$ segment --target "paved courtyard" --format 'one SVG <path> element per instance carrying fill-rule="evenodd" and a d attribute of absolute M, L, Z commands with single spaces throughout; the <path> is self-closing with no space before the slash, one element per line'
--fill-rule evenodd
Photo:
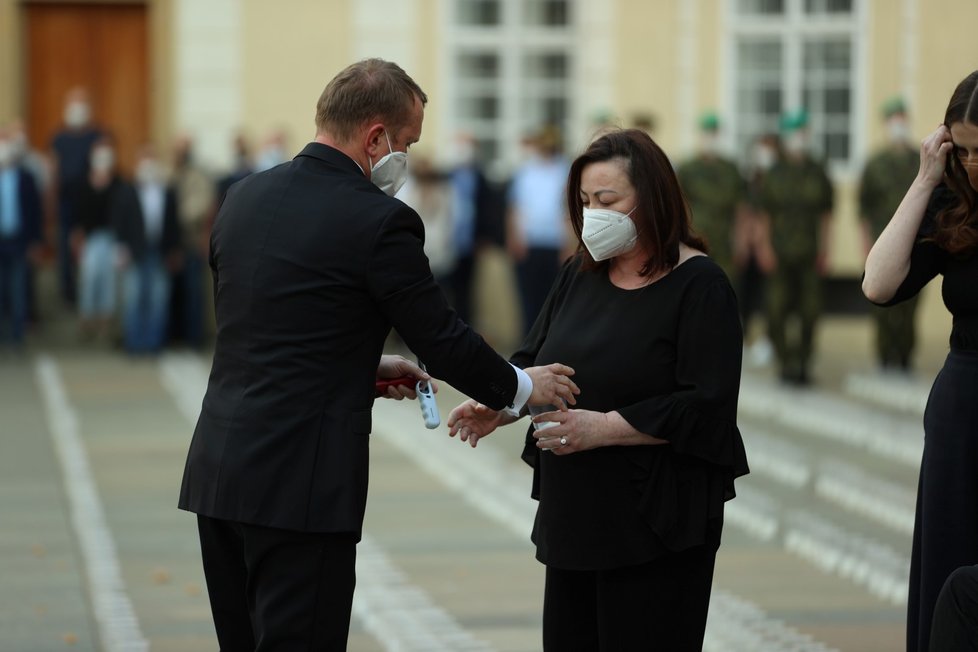
<path fill-rule="evenodd" d="M 66 650 L 140 650 L 191 652 L 216 649 L 192 517 L 175 507 L 184 458 L 210 366 L 206 355 L 174 351 L 157 358 L 131 359 L 107 347 L 82 347 L 67 337 L 38 337 L 23 355 L 0 358 L 0 646 L 15 652 Z M 706 649 L 727 652 L 772 650 L 878 652 L 902 649 L 907 576 L 917 470 L 922 442 L 921 412 L 931 378 L 941 362 L 942 341 L 925 342 L 917 375 L 910 379 L 883 376 L 873 371 L 868 321 L 836 317 L 821 329 L 817 386 L 810 391 L 788 390 L 773 382 L 769 368 L 745 370 L 740 419 L 753 472 L 738 483 L 739 498 L 728 504 L 723 545 L 719 555 Z M 530 472 L 519 459 L 524 426 L 509 426 L 472 450 L 438 431 L 426 431 L 414 402 L 377 401 L 374 412 L 370 493 L 364 540 L 359 549 L 357 594 L 350 651 L 539 651 L 542 572 L 528 539 L 534 506 L 528 496 Z M 438 395 L 443 417 L 462 397 L 445 385 Z"/>

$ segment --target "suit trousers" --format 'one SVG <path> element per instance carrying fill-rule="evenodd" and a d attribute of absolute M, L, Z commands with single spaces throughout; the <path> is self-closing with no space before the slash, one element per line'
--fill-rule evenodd
<path fill-rule="evenodd" d="M 198 525 L 204 569 L 212 612 L 220 648 L 224 652 L 342 652 L 346 650 L 355 583 L 356 535 L 352 533 L 313 533 L 289 531 L 222 520 L 198 515 Z"/>
<path fill-rule="evenodd" d="M 543 619 L 543 649 L 548 652 L 616 652 L 626 650 L 660 650 L 672 652 L 692 652 L 701 650 L 705 631 L 717 545 L 700 545 L 678 552 L 665 554 L 645 564 L 615 569 L 592 571 L 566 570 L 547 567 Z"/>

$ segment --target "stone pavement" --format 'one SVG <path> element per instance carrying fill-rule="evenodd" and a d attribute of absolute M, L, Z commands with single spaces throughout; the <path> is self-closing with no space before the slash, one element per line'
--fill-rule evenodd
<path fill-rule="evenodd" d="M 64 325 L 60 335 L 35 338 L 25 355 L 0 357 L 0 651 L 142 650 L 191 652 L 216 649 L 199 559 L 193 517 L 175 508 L 183 462 L 209 364 L 205 356 L 173 352 L 156 359 L 131 359 L 111 349 L 73 345 Z M 820 334 L 821 353 L 812 392 L 791 391 L 771 382 L 769 369 L 747 370 L 740 418 L 754 472 L 738 484 L 739 497 L 729 504 L 706 649 L 728 652 L 766 650 L 837 650 L 869 652 L 902 649 L 905 596 L 902 591 L 911 539 L 905 524 L 915 488 L 916 462 L 910 459 L 919 425 L 918 400 L 938 366 L 947 343 L 936 338 L 923 342 L 917 379 L 908 382 L 879 376 L 873 370 L 868 322 L 850 318 L 828 320 Z M 542 573 L 527 539 L 534 506 L 528 497 L 529 471 L 518 459 L 524 428 L 512 425 L 472 449 L 424 427 L 413 402 L 378 401 L 375 412 L 368 514 L 358 562 L 358 588 L 350 650 L 494 650 L 512 652 L 539 650 Z M 448 386 L 438 394 L 443 416 L 462 398 Z M 843 426 L 816 417 L 825 411 L 845 416 Z M 905 449 L 883 446 L 890 433 Z M 885 402 L 906 393 L 911 400 Z"/>

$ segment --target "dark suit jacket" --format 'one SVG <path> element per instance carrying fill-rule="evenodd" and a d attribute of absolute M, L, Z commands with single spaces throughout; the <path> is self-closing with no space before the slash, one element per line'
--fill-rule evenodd
<path fill-rule="evenodd" d="M 128 183 L 122 183 L 118 188 L 114 189 L 110 207 L 110 220 L 120 243 L 126 245 L 133 260 L 138 261 L 143 259 L 149 251 L 149 245 L 146 238 L 145 223 L 137 187 Z M 167 186 L 165 193 L 163 227 L 159 242 L 155 248 L 155 252 L 162 255 L 174 252 L 181 246 L 180 226 L 177 214 L 177 203 L 174 188 Z"/>
<path fill-rule="evenodd" d="M 368 448 L 376 369 L 392 325 L 433 374 L 495 409 L 511 404 L 517 388 L 516 372 L 449 308 L 423 253 L 424 225 L 414 210 L 378 190 L 347 155 L 327 146 L 312 142 L 292 161 L 250 176 L 231 187 L 216 219 L 211 240 L 211 266 L 214 278 L 217 328 L 215 358 L 188 457 L 178 506 L 205 516 L 298 531 L 360 533 L 367 494 Z"/>
<path fill-rule="evenodd" d="M 30 246 L 42 242 L 42 227 L 41 200 L 39 191 L 32 175 L 25 169 L 18 166 L 15 170 L 17 177 L 17 186 L 20 227 L 14 236 L 4 238 L 0 236 L 0 251 L 19 254 L 25 253 Z"/>

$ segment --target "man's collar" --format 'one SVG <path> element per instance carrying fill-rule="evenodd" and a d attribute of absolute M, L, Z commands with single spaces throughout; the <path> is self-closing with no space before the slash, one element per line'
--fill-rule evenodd
<path fill-rule="evenodd" d="M 360 165 L 351 157 L 337 148 L 318 142 L 314 141 L 307 144 L 298 155 L 314 158 L 333 165 L 352 171 L 357 171 L 364 176 L 366 176 Z"/>

